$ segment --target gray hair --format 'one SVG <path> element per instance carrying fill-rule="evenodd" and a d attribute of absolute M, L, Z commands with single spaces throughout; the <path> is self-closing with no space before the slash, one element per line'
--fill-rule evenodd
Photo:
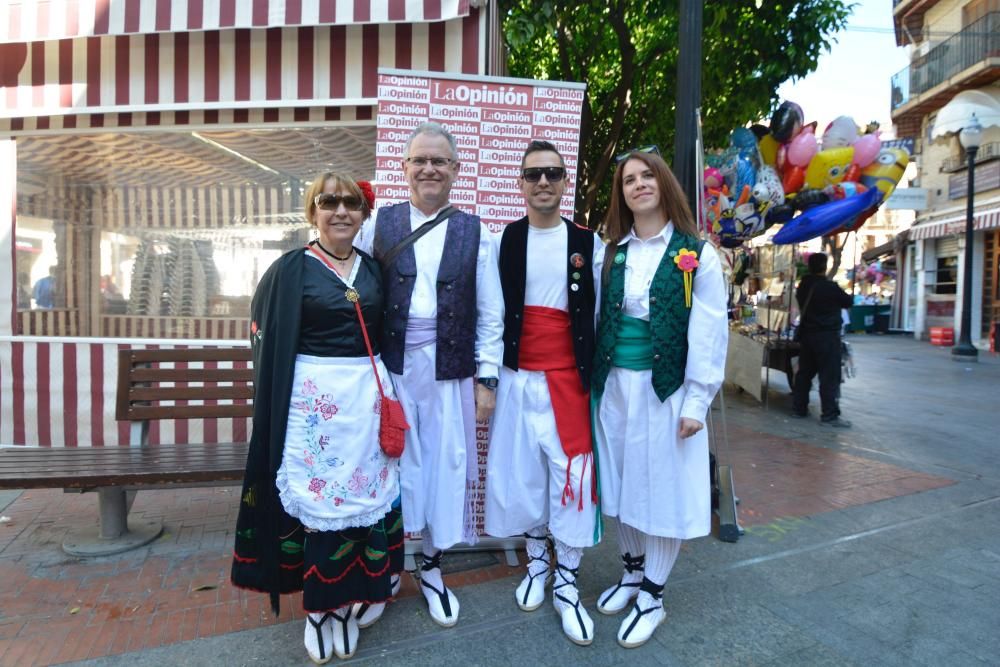
<path fill-rule="evenodd" d="M 433 136 L 442 136 L 448 141 L 452 155 L 452 159 L 458 160 L 457 144 L 454 137 L 445 127 L 438 123 L 434 122 L 424 122 L 417 126 L 413 131 L 407 140 L 404 148 L 403 157 L 405 159 L 409 158 L 410 149 L 412 142 L 416 136 L 423 134 Z"/>

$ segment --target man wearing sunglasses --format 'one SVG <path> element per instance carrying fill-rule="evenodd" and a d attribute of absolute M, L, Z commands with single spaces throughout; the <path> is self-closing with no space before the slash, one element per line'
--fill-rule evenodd
<path fill-rule="evenodd" d="M 488 460 L 485 531 L 499 537 L 525 535 L 529 560 L 527 574 L 515 591 L 518 607 L 529 612 L 543 605 L 546 585 L 551 575 L 547 533 L 553 536 L 556 556 L 553 601 L 568 639 L 583 646 L 592 643 L 594 623 L 580 601 L 576 580 L 583 549 L 599 540 L 598 513 L 589 412 L 589 387 L 595 335 L 595 307 L 604 248 L 596 234 L 560 217 L 560 204 L 567 185 L 564 159 L 552 143 L 535 140 L 525 149 L 518 184 L 527 205 L 527 216 L 506 226 L 499 243 L 499 267 L 505 307 L 504 354 Z"/>
<path fill-rule="evenodd" d="M 442 580 L 440 565 L 441 551 L 461 542 L 473 543 L 477 540 L 472 513 L 477 472 L 476 421 L 490 419 L 494 408 L 498 368 L 502 353 L 502 301 L 492 235 L 479 218 L 449 206 L 450 188 L 460 169 L 455 139 L 441 124 L 424 123 L 414 130 L 405 147 L 402 168 L 411 192 L 410 201 L 379 209 L 375 225 L 372 254 L 382 266 L 386 313 L 381 340 L 382 361 L 391 373 L 410 426 L 400 464 L 402 507 L 405 531 L 422 533 L 423 564 L 419 581 L 433 621 L 447 628 L 456 624 L 459 611 L 458 601 Z M 383 611 L 374 605 L 358 620 L 362 627 L 373 623 Z"/>

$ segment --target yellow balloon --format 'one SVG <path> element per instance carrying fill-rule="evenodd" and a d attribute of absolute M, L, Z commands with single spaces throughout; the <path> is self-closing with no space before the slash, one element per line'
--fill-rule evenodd
<path fill-rule="evenodd" d="M 766 164 L 773 167 L 776 163 L 778 149 L 780 145 L 777 141 L 771 134 L 767 134 L 759 140 L 758 145 L 762 160 Z"/>
<path fill-rule="evenodd" d="M 817 189 L 822 189 L 827 186 L 837 184 L 843 181 L 847 170 L 853 161 L 854 147 L 841 147 L 817 152 L 806 169 L 805 180 L 806 187 Z"/>
<path fill-rule="evenodd" d="M 904 149 L 896 148 L 882 148 L 874 161 L 868 166 L 861 170 L 860 182 L 868 188 L 877 187 L 883 194 L 883 201 L 890 196 L 901 178 L 909 161 L 909 155 Z"/>

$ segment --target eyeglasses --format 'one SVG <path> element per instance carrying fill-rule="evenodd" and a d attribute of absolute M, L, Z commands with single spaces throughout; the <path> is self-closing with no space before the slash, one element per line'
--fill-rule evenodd
<path fill-rule="evenodd" d="M 456 161 L 448 158 L 438 157 L 430 157 L 418 156 L 406 158 L 406 162 L 417 168 L 422 168 L 426 167 L 428 163 L 435 169 L 441 169 Z"/>
<path fill-rule="evenodd" d="M 326 193 L 318 194 L 314 199 L 314 204 L 320 209 L 326 211 L 336 211 L 342 203 L 347 211 L 359 211 L 363 209 L 363 200 L 355 195 L 341 195 Z"/>
<path fill-rule="evenodd" d="M 566 169 L 562 167 L 531 167 L 522 169 L 522 177 L 525 181 L 533 183 L 539 182 L 543 174 L 549 182 L 557 182 L 563 180 L 566 175 Z"/>
<path fill-rule="evenodd" d="M 616 156 L 615 161 L 617 165 L 634 153 L 643 153 L 661 155 L 657 145 L 647 145 L 645 146 L 633 148 Z"/>

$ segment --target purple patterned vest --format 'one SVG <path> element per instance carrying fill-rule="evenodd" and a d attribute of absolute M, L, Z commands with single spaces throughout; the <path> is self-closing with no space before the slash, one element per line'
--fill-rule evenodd
<path fill-rule="evenodd" d="M 481 227 L 480 218 L 460 211 L 441 224 L 447 224 L 444 249 L 437 277 L 437 313 L 436 380 L 461 379 L 475 375 L 475 339 L 477 316 L 476 291 L 476 271 Z M 380 344 L 383 363 L 394 374 L 403 374 L 405 339 L 411 299 L 417 273 L 415 255 L 412 245 L 401 252 L 390 267 L 381 263 L 384 255 L 411 232 L 409 203 L 402 203 L 380 209 L 376 221 L 373 255 L 382 267 L 385 296 L 385 314 Z"/>

